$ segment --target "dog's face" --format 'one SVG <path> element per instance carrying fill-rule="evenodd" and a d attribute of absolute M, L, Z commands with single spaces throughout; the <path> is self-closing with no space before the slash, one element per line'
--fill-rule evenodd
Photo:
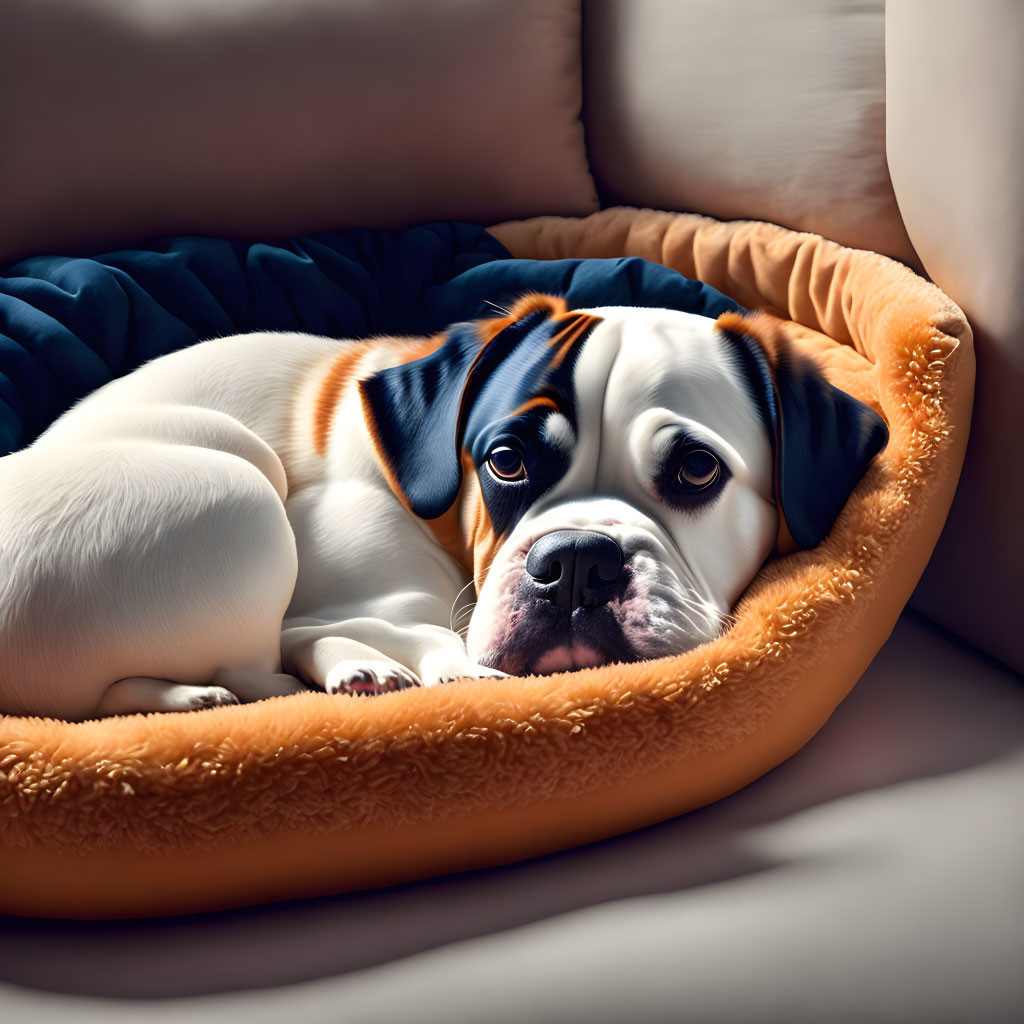
<path fill-rule="evenodd" d="M 393 485 L 414 513 L 426 519 L 455 515 L 470 555 L 478 595 L 466 642 L 473 661 L 514 674 L 540 673 L 677 654 L 719 635 L 734 604 L 775 546 L 782 521 L 801 547 L 819 542 L 870 460 L 885 441 L 885 425 L 871 410 L 830 386 L 805 362 L 792 359 L 778 338 L 752 338 L 757 320 L 708 318 L 675 311 L 628 307 L 567 312 L 563 300 L 530 295 L 501 320 L 457 326 L 433 356 L 382 372 L 363 385 L 364 401 Z"/>
<path fill-rule="evenodd" d="M 666 310 L 600 308 L 589 313 L 598 319 L 575 360 L 570 408 L 544 408 L 498 421 L 479 454 L 488 456 L 477 468 L 479 498 L 491 519 L 508 509 L 500 525 L 501 543 L 477 553 L 476 567 L 488 566 L 466 639 L 471 657 L 480 663 L 519 674 L 657 657 L 688 649 L 718 634 L 728 612 L 775 544 L 779 524 L 773 498 L 773 453 L 766 429 L 709 318 Z M 511 507 L 505 493 L 528 489 L 533 466 L 546 470 L 550 478 L 537 483 L 539 493 Z"/>

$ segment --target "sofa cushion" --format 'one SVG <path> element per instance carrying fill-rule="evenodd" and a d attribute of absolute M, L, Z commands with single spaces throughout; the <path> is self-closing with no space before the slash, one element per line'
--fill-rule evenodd
<path fill-rule="evenodd" d="M 832 0 L 812 4 L 795 0 L 584 0 L 584 70 L 585 120 L 592 169 L 606 202 L 709 214 L 722 219 L 761 219 L 820 234 L 851 247 L 875 250 L 912 264 L 916 261 L 894 198 L 885 157 L 884 2 L 877 0 L 856 4 Z"/>
<path fill-rule="evenodd" d="M 393 227 L 442 218 L 484 222 L 541 212 L 584 213 L 597 209 L 580 126 L 580 18 L 577 0 L 392 0 L 184 1 L 139 4 L 136 0 L 6 0 L 0 7 L 0 37 L 7 42 L 0 68 L 0 129 L 5 153 L 0 165 L 0 261 L 43 252 L 107 248 L 187 231 L 243 238 L 283 237 L 309 230 L 353 226 Z"/>
<path fill-rule="evenodd" d="M 1024 423 L 1021 395 L 1024 390 L 1024 123 L 1020 103 L 1024 92 L 1024 5 L 1002 2 L 964 4 L 949 0 L 917 0 L 889 6 L 886 37 L 888 154 L 896 193 L 927 274 L 962 306 L 975 331 L 979 372 L 972 433 L 961 484 L 945 531 L 914 601 L 920 610 L 1020 672 L 1024 672 L 1024 633 L 1021 629 L 1021 584 L 1024 579 L 1024 546 L 1020 539 L 1021 510 L 1024 506 L 1024 477 L 1019 449 Z M 938 54 L 972 70 L 969 76 L 936 73 Z"/>

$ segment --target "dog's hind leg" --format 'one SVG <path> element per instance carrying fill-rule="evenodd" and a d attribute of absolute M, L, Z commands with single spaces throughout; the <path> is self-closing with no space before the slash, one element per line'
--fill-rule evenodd
<path fill-rule="evenodd" d="M 260 452 L 246 459 L 245 444 L 258 449 L 257 438 L 237 423 L 241 437 L 224 440 L 244 454 L 186 444 L 91 439 L 18 454 L 3 460 L 5 488 L 0 488 L 0 709 L 7 713 L 44 715 L 78 720 L 105 714 L 181 709 L 237 699 L 244 701 L 297 690 L 296 680 L 280 675 L 280 631 L 297 573 L 295 542 L 282 502 L 285 481 L 276 481 L 258 465 Z"/>
<path fill-rule="evenodd" d="M 215 673 L 209 685 L 192 685 L 148 677 L 130 677 L 119 680 L 109 687 L 99 702 L 95 713 L 100 716 L 134 713 L 189 711 L 248 702 L 305 691 L 307 687 L 292 675 L 231 668 L 224 668 Z"/>

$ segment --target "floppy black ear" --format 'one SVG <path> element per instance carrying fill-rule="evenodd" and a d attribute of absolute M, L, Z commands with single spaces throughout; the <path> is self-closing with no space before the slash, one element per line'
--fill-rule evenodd
<path fill-rule="evenodd" d="M 460 410 L 471 367 L 482 351 L 480 336 L 472 323 L 456 324 L 439 348 L 428 356 L 382 370 L 359 384 L 367 419 L 384 465 L 391 471 L 396 485 L 405 496 L 413 513 L 428 520 L 442 515 L 454 502 L 461 486 L 462 474 L 458 448 Z"/>
<path fill-rule="evenodd" d="M 866 405 L 829 383 L 812 360 L 793 351 L 781 321 L 763 312 L 746 316 L 728 312 L 717 319 L 717 325 L 733 344 L 733 351 L 774 443 L 776 501 L 790 535 L 799 548 L 813 548 L 824 539 L 869 464 L 888 441 L 888 429 L 882 418 Z"/>
<path fill-rule="evenodd" d="M 502 320 L 492 337 L 488 322 L 453 325 L 441 346 L 428 356 L 382 370 L 360 384 L 364 410 L 384 465 L 413 513 L 424 520 L 442 516 L 455 503 L 462 481 L 461 449 L 467 417 L 482 389 L 499 395 L 492 403 L 495 415 L 509 414 L 519 401 L 516 382 L 536 379 L 539 367 L 551 357 L 550 340 L 553 330 L 550 303 L 510 322 Z"/>
<path fill-rule="evenodd" d="M 826 535 L 871 461 L 886 445 L 889 434 L 885 422 L 870 407 L 827 382 L 811 360 L 785 354 L 775 368 L 778 408 L 776 474 L 779 503 L 791 536 L 802 549 L 816 546 Z"/>

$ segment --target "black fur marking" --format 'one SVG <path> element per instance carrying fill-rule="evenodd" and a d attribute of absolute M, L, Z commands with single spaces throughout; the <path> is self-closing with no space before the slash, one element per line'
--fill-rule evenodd
<path fill-rule="evenodd" d="M 381 371 L 362 384 L 363 398 L 372 419 L 382 453 L 415 515 L 425 519 L 438 518 L 453 505 L 462 482 L 461 452 L 469 452 L 478 470 L 489 512 L 496 523 L 507 529 L 564 472 L 568 460 L 552 446 L 543 442 L 541 424 L 553 410 L 545 405 L 516 414 L 532 399 L 543 396 L 554 402 L 576 430 L 575 400 L 572 376 L 579 350 L 597 318 L 571 316 L 552 321 L 544 311 L 535 311 L 504 329 L 483 346 L 474 324 L 455 325 L 442 347 L 427 357 Z M 521 446 L 528 473 L 525 485 L 497 481 L 485 466 L 490 449 L 500 442 Z M 583 331 L 569 347 L 561 340 L 576 326 Z"/>

